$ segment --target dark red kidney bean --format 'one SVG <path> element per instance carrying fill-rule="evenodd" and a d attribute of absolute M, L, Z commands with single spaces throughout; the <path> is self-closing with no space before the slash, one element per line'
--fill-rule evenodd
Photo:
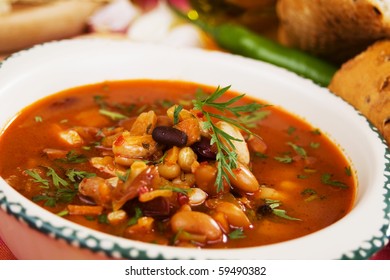
<path fill-rule="evenodd" d="M 143 215 L 158 218 L 164 218 L 169 217 L 172 213 L 171 214 L 172 209 L 169 202 L 167 198 L 162 197 L 158 197 L 150 201 L 143 203 L 139 205 L 142 211 Z"/>
<path fill-rule="evenodd" d="M 205 137 L 201 137 L 201 140 L 193 144 L 191 147 L 194 151 L 201 159 L 210 160 L 214 160 L 216 157 L 216 152 L 215 152 L 210 144 L 210 139 L 209 139 Z"/>
<path fill-rule="evenodd" d="M 122 208 L 128 215 L 129 217 L 133 217 L 136 213 L 134 209 L 139 208 L 144 216 L 152 217 L 159 220 L 163 220 L 171 216 L 175 212 L 176 212 L 180 205 L 176 203 L 176 202 L 164 197 L 156 197 L 156 198 L 147 202 L 142 203 L 136 200 L 127 201 Z"/>
<path fill-rule="evenodd" d="M 159 126 L 154 128 L 152 135 L 153 139 L 158 143 L 163 144 L 170 146 L 174 146 L 181 147 L 185 146 L 187 142 L 188 136 L 182 131 L 173 127 L 167 126 Z"/>

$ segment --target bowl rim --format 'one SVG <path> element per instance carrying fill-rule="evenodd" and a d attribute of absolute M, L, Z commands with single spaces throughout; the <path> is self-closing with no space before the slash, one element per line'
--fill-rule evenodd
<path fill-rule="evenodd" d="M 25 223 L 30 227 L 54 239 L 63 240 L 72 246 L 88 249 L 96 253 L 103 253 L 109 257 L 131 259 L 152 259 L 181 258 L 188 249 L 169 247 L 162 245 L 149 244 L 117 237 L 103 233 L 72 223 L 54 215 L 34 204 L 14 190 L 3 190 L 1 185 L 7 185 L 1 177 L 0 184 L 0 205 L 1 209 L 21 222 Z M 383 180 L 383 223 L 381 228 L 377 229 L 377 234 L 368 238 L 357 248 L 339 255 L 334 259 L 365 259 L 371 256 L 388 242 L 388 235 L 390 215 L 390 151 L 385 141 L 378 131 L 360 112 L 353 108 L 357 115 L 367 123 L 370 130 L 383 150 L 384 169 Z M 131 42 L 126 42 L 108 39 L 77 39 L 75 40 L 64 40 L 51 42 L 38 45 L 11 55 L 0 63 L 0 76 L 6 68 L 15 63 L 20 63 L 19 60 L 27 59 L 37 51 L 48 50 L 55 48 L 66 48 L 70 46 L 86 45 L 96 46 L 108 44 L 131 46 L 136 49 L 149 51 L 160 50 L 175 52 L 176 48 L 157 45 L 148 45 Z M 215 57 L 221 59 L 233 60 L 237 63 L 242 63 L 254 67 L 265 68 L 275 74 L 282 74 L 298 83 L 311 87 L 318 87 L 312 82 L 285 70 L 272 65 L 238 56 L 219 52 L 186 48 L 179 51 L 189 55 L 194 54 Z M 235 252 L 241 251 L 251 254 L 259 248 L 271 247 L 282 251 L 284 245 L 297 240 L 292 240 L 264 246 L 238 249 L 225 249 L 215 254 L 216 249 L 202 249 L 202 254 L 193 254 L 188 258 L 202 258 L 210 252 L 213 258 L 231 258 Z M 36 213 L 45 212 L 41 215 L 50 214 L 62 220 L 64 224 L 60 226 L 50 221 L 46 221 L 39 215 L 32 215 L 28 212 L 30 208 Z M 352 107 L 329 91 L 325 92 L 336 97 L 346 106 Z M 130 245 L 123 246 L 123 240 Z M 173 251 L 168 254 L 161 251 Z M 1 86 L 0 88 L 0 100 L 1 98 Z"/>

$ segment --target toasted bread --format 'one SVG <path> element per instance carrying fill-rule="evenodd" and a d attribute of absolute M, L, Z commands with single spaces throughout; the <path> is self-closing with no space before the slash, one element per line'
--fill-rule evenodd
<path fill-rule="evenodd" d="M 280 42 L 286 45 L 299 48 L 303 50 L 337 63 L 341 63 L 346 61 L 365 49 L 374 42 L 379 39 L 390 38 L 390 1 L 386 0 L 279 0 L 277 4 L 277 13 L 280 20 L 279 35 Z"/>
<path fill-rule="evenodd" d="M 343 64 L 341 68 L 335 74 L 329 86 L 330 90 L 351 104 L 370 120 L 372 124 L 376 126 L 387 142 L 390 146 L 390 40 L 383 40 L 375 43 L 366 50 L 347 62 Z"/>
<path fill-rule="evenodd" d="M 76 0 L 50 1 L 34 0 L 39 2 L 33 3 L 29 0 L 29 3 L 13 4 L 11 10 L 0 15 L 0 53 L 7 53 L 26 48 L 38 43 L 67 38 L 81 34 L 86 30 L 86 23 L 89 16 L 104 3 L 102 1 L 92 0 Z"/>

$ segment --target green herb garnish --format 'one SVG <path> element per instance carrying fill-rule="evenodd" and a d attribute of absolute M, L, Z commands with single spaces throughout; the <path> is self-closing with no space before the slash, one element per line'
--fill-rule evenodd
<path fill-rule="evenodd" d="M 176 106 L 174 110 L 174 113 L 173 118 L 174 116 L 173 124 L 176 125 L 179 121 L 179 115 L 183 108 L 181 105 L 177 105 L 179 106 Z"/>
<path fill-rule="evenodd" d="M 43 120 L 44 119 L 40 116 L 35 116 L 34 118 L 35 122 L 42 122 Z"/>
<path fill-rule="evenodd" d="M 45 179 L 44 179 L 34 170 L 25 170 L 26 174 L 32 177 L 34 182 L 37 183 L 41 184 L 40 188 L 49 188 L 49 181 Z"/>
<path fill-rule="evenodd" d="M 241 229 L 235 229 L 235 230 L 229 233 L 228 235 L 229 239 L 241 239 L 246 238 L 245 234 L 244 233 Z"/>
<path fill-rule="evenodd" d="M 126 182 L 131 172 L 131 168 L 129 168 L 129 170 L 128 168 L 124 174 L 117 172 L 116 171 L 116 175 L 119 179 L 120 180 L 123 182 Z"/>
<path fill-rule="evenodd" d="M 74 169 L 70 169 L 66 171 L 66 175 L 70 181 L 74 183 L 77 182 L 81 181 L 84 178 L 88 178 L 95 177 L 96 175 L 95 173 L 91 173 L 84 171 L 78 171 Z"/>
<path fill-rule="evenodd" d="M 98 223 L 103 224 L 109 224 L 108 218 L 106 214 L 101 214 L 97 216 L 97 219 Z"/>
<path fill-rule="evenodd" d="M 105 109 L 107 106 L 107 104 L 105 100 L 104 101 L 105 97 L 98 95 L 99 96 L 94 96 L 93 98 L 95 103 L 102 109 Z"/>
<path fill-rule="evenodd" d="M 322 134 L 320 130 L 317 128 L 311 131 L 311 132 L 316 135 L 321 135 Z"/>
<path fill-rule="evenodd" d="M 249 128 L 255 128 L 258 122 L 259 122 L 267 117 L 271 112 L 269 111 L 258 111 L 250 114 L 241 116 L 239 119 L 240 122 L 244 125 Z"/>
<path fill-rule="evenodd" d="M 296 130 L 296 128 L 292 126 L 289 126 L 287 129 L 287 133 L 288 135 L 292 135 Z"/>
<path fill-rule="evenodd" d="M 346 175 L 348 176 L 352 176 L 352 170 L 350 166 L 347 166 L 347 168 L 346 166 L 344 170 Z"/>
<path fill-rule="evenodd" d="M 69 185 L 69 183 L 65 180 L 60 177 L 55 171 L 54 169 L 50 167 L 46 167 L 48 170 L 46 174 L 47 176 L 51 177 L 52 180 L 55 187 L 60 188 L 58 187 L 63 186 L 65 187 Z"/>
<path fill-rule="evenodd" d="M 282 157 L 274 157 L 274 159 L 282 163 L 292 163 L 293 161 L 293 160 L 290 156 L 286 155 Z"/>
<path fill-rule="evenodd" d="M 31 198 L 34 202 L 45 201 L 44 206 L 53 207 L 55 207 L 58 202 L 63 203 L 68 203 L 72 201 L 77 193 L 77 189 L 63 188 L 58 188 L 56 191 L 52 192 L 45 193 L 41 195 L 37 195 Z"/>
<path fill-rule="evenodd" d="M 308 189 L 304 189 L 301 193 L 301 195 L 313 195 L 318 193 L 314 190 L 310 188 L 306 188 Z"/>
<path fill-rule="evenodd" d="M 188 195 L 189 192 L 191 192 L 191 189 L 184 189 L 179 187 L 169 186 L 163 186 L 165 187 L 161 187 L 160 189 L 165 190 L 171 190 L 173 192 L 180 193 L 186 195 Z"/>
<path fill-rule="evenodd" d="M 269 157 L 265 154 L 260 152 L 255 152 L 254 155 L 256 157 L 264 159 Z"/>
<path fill-rule="evenodd" d="M 43 201 L 45 206 L 52 207 L 56 206 L 57 202 L 66 203 L 71 202 L 74 198 L 78 191 L 78 184 L 71 185 L 69 182 L 59 176 L 53 168 L 47 167 L 48 171 L 46 172 L 46 176 L 51 180 L 41 178 L 36 172 L 30 170 L 25 172 L 29 175 L 34 178 L 34 182 L 36 182 L 44 185 L 45 189 L 45 192 L 39 195 L 32 197 L 32 200 L 36 202 Z"/>
<path fill-rule="evenodd" d="M 101 109 L 100 108 L 99 113 L 112 119 L 113 120 L 120 120 L 125 119 L 128 117 L 122 114 L 117 112 L 113 112 L 105 109 Z"/>
<path fill-rule="evenodd" d="M 321 182 L 324 184 L 336 187 L 343 189 L 345 189 L 349 187 L 344 183 L 336 180 L 332 180 L 332 175 L 328 173 L 326 173 L 321 176 Z"/>
<path fill-rule="evenodd" d="M 216 182 L 217 190 L 219 191 L 223 189 L 223 181 L 225 180 L 229 183 L 228 173 L 233 175 L 233 171 L 237 166 L 237 154 L 234 150 L 234 146 L 233 141 L 241 141 L 226 133 L 213 124 L 212 118 L 218 119 L 226 122 L 253 135 L 239 120 L 243 113 L 246 114 L 256 112 L 261 108 L 265 106 L 264 105 L 253 103 L 245 105 L 233 106 L 232 105 L 244 97 L 244 94 L 232 98 L 225 102 L 217 102 L 216 100 L 219 98 L 229 90 L 230 86 L 222 88 L 218 87 L 212 94 L 203 98 L 206 94 L 202 91 L 198 91 L 196 100 L 193 101 L 194 109 L 201 111 L 205 118 L 203 125 L 203 129 L 211 131 L 211 139 L 210 144 L 215 146 L 217 150 L 216 160 L 217 162 L 217 173 Z M 237 120 L 214 113 L 206 111 L 208 106 L 221 112 L 231 113 L 239 119 Z M 227 142 L 229 146 L 225 145 L 221 139 L 223 139 Z"/>
<path fill-rule="evenodd" d="M 320 143 L 316 142 L 311 142 L 310 145 L 311 148 L 316 149 L 320 147 Z"/>
<path fill-rule="evenodd" d="M 57 216 L 63 217 L 68 215 L 69 213 L 69 211 L 68 210 L 64 210 L 56 214 L 59 215 Z"/>
<path fill-rule="evenodd" d="M 131 218 L 130 219 L 127 224 L 129 226 L 137 224 L 138 219 L 142 217 L 143 215 L 142 211 L 139 207 L 135 207 L 135 213 L 133 217 Z"/>
<path fill-rule="evenodd" d="M 317 199 L 322 199 L 325 197 L 323 196 L 318 195 L 316 191 L 310 188 L 306 188 L 308 189 L 304 189 L 300 194 L 305 197 L 304 200 L 306 202 L 310 202 Z"/>
<path fill-rule="evenodd" d="M 295 220 L 299 221 L 302 219 L 295 218 L 290 216 L 286 214 L 286 211 L 282 209 L 278 209 L 279 205 L 280 207 L 282 203 L 278 200 L 265 199 L 265 203 L 272 209 L 272 213 L 277 216 L 288 220 Z"/>
<path fill-rule="evenodd" d="M 37 195 L 31 198 L 35 202 L 45 201 L 44 206 L 51 207 L 55 207 L 56 205 L 56 198 L 52 196 L 43 194 L 44 195 Z"/>
<path fill-rule="evenodd" d="M 87 157 L 85 155 L 76 153 L 74 150 L 72 150 L 67 153 L 65 158 L 56 159 L 59 161 L 65 163 L 83 163 L 88 161 Z"/>
<path fill-rule="evenodd" d="M 303 158 L 306 158 L 307 156 L 307 154 L 305 150 L 301 147 L 291 142 L 288 142 L 287 144 L 292 147 L 297 154 Z"/>
<path fill-rule="evenodd" d="M 162 106 L 165 108 L 171 108 L 169 107 L 173 106 L 173 102 L 169 100 L 161 100 L 163 101 L 159 102 L 161 105 Z"/>

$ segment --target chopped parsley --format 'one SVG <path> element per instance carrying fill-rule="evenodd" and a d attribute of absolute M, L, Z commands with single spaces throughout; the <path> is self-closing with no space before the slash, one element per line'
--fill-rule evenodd
<path fill-rule="evenodd" d="M 101 214 L 97 216 L 97 219 L 98 223 L 103 224 L 109 224 L 108 218 L 106 214 Z"/>
<path fill-rule="evenodd" d="M 139 207 L 135 207 L 135 213 L 133 217 L 131 218 L 130 219 L 127 224 L 129 226 L 137 224 L 138 219 L 142 217 L 143 215 L 142 211 Z"/>
<path fill-rule="evenodd" d="M 113 120 L 120 120 L 128 118 L 128 117 L 120 113 L 111 111 L 105 109 L 101 109 L 100 108 L 99 113 L 112 119 Z"/>
<path fill-rule="evenodd" d="M 291 142 L 288 142 L 287 144 L 292 147 L 297 154 L 303 158 L 306 158 L 307 157 L 307 153 L 306 153 L 305 149 Z"/>
<path fill-rule="evenodd" d="M 189 189 L 179 188 L 181 187 L 168 186 L 166 186 L 159 189 L 166 190 L 171 190 L 173 192 L 180 193 L 185 195 L 189 195 L 187 194 L 191 191 L 190 187 Z"/>
<path fill-rule="evenodd" d="M 48 170 L 46 174 L 47 176 L 51 177 L 52 180 L 55 187 L 60 188 L 58 187 L 63 186 L 65 187 L 69 185 L 67 181 L 63 179 L 55 172 L 53 168 L 49 167 L 46 167 Z"/>
<path fill-rule="evenodd" d="M 256 111 L 258 112 L 253 112 L 250 114 L 244 115 L 240 117 L 239 116 L 239 121 L 244 125 L 249 128 L 254 128 L 256 127 L 258 122 L 264 119 L 269 116 L 271 112 L 269 111 Z"/>
<path fill-rule="evenodd" d="M 65 163 L 83 163 L 88 161 L 87 157 L 86 156 L 82 154 L 78 154 L 76 151 L 72 150 L 67 153 L 65 158 L 58 159 L 58 161 Z"/>
<path fill-rule="evenodd" d="M 313 189 L 309 188 L 305 188 L 300 194 L 304 197 L 304 201 L 306 202 L 310 202 L 317 199 L 322 199 L 325 197 L 323 196 L 319 196 L 317 192 Z"/>
<path fill-rule="evenodd" d="M 316 194 L 318 193 L 314 190 L 310 188 L 306 188 L 308 189 L 304 189 L 301 193 L 301 195 L 311 195 Z"/>
<path fill-rule="evenodd" d="M 34 179 L 33 181 L 36 183 L 37 183 L 41 184 L 40 188 L 49 188 L 49 181 L 45 179 L 44 179 L 39 175 L 37 171 L 33 170 L 25 170 L 25 173 Z"/>
<path fill-rule="evenodd" d="M 164 99 L 162 100 L 161 100 L 160 104 L 165 108 L 169 108 L 174 105 L 172 101 Z"/>
<path fill-rule="evenodd" d="M 346 175 L 348 176 L 352 176 L 352 170 L 350 166 L 347 166 L 347 168 L 346 166 L 344 170 Z"/>
<path fill-rule="evenodd" d="M 129 168 L 129 170 L 128 168 L 124 174 L 117 172 L 116 171 L 116 175 L 119 179 L 120 180 L 123 182 L 126 182 L 131 172 L 131 168 Z"/>
<path fill-rule="evenodd" d="M 35 116 L 34 118 L 35 122 L 43 122 L 43 118 L 40 116 Z"/>
<path fill-rule="evenodd" d="M 288 135 L 292 135 L 296 130 L 296 128 L 292 126 L 289 126 L 287 129 L 287 133 Z"/>
<path fill-rule="evenodd" d="M 311 148 L 316 149 L 320 147 L 320 143 L 316 142 L 311 142 L 310 145 Z"/>
<path fill-rule="evenodd" d="M 311 131 L 311 133 L 315 135 L 321 135 L 322 134 L 320 130 L 317 128 Z"/>
<path fill-rule="evenodd" d="M 74 169 L 70 169 L 66 171 L 66 175 L 71 182 L 79 182 L 84 178 L 88 178 L 95 177 L 96 175 L 95 173 L 91 173 L 84 171 L 78 171 Z"/>
<path fill-rule="evenodd" d="M 295 218 L 288 215 L 287 215 L 286 211 L 282 209 L 279 209 L 277 208 L 283 204 L 278 200 L 265 199 L 265 203 L 272 209 L 272 213 L 277 216 L 288 220 L 294 220 L 299 221 L 302 219 Z"/>
<path fill-rule="evenodd" d="M 292 163 L 293 161 L 293 160 L 289 155 L 285 155 L 281 157 L 274 157 L 274 159 L 282 163 Z"/>
<path fill-rule="evenodd" d="M 107 106 L 107 104 L 105 100 L 104 101 L 105 97 L 98 95 L 99 96 L 94 96 L 93 98 L 95 103 L 102 109 L 105 109 Z"/>
<path fill-rule="evenodd" d="M 235 229 L 235 230 L 229 233 L 228 235 L 229 239 L 241 239 L 246 238 L 246 237 L 243 231 L 241 230 L 243 229 Z"/>
<path fill-rule="evenodd" d="M 174 110 L 174 114 L 173 116 L 174 118 L 173 123 L 174 125 L 178 124 L 179 120 L 179 115 L 183 108 L 181 105 L 177 105 L 179 106 L 176 106 Z"/>
<path fill-rule="evenodd" d="M 255 152 L 254 155 L 255 157 L 264 159 L 269 157 L 265 154 L 260 152 Z"/>
<path fill-rule="evenodd" d="M 69 211 L 67 210 L 62 210 L 64 211 L 59 211 L 61 212 L 57 213 L 58 216 L 63 217 L 68 215 L 69 213 Z"/>
<path fill-rule="evenodd" d="M 335 180 L 332 179 L 332 175 L 328 173 L 323 173 L 321 177 L 321 182 L 324 184 L 336 187 L 343 189 L 347 189 L 348 187 L 345 183 Z"/>
<path fill-rule="evenodd" d="M 42 178 L 36 171 L 30 170 L 25 171 L 28 175 L 34 179 L 33 181 L 40 184 L 40 187 L 42 187 L 46 190 L 40 194 L 32 197 L 32 201 L 37 202 L 44 201 L 44 206 L 55 207 L 59 203 L 68 203 L 72 201 L 78 192 L 78 184 L 71 181 L 70 178 L 74 178 L 73 175 L 66 177 L 70 180 L 69 182 L 65 179 L 60 177 L 53 168 L 49 167 L 45 167 L 47 170 L 46 174 L 47 179 Z"/>

